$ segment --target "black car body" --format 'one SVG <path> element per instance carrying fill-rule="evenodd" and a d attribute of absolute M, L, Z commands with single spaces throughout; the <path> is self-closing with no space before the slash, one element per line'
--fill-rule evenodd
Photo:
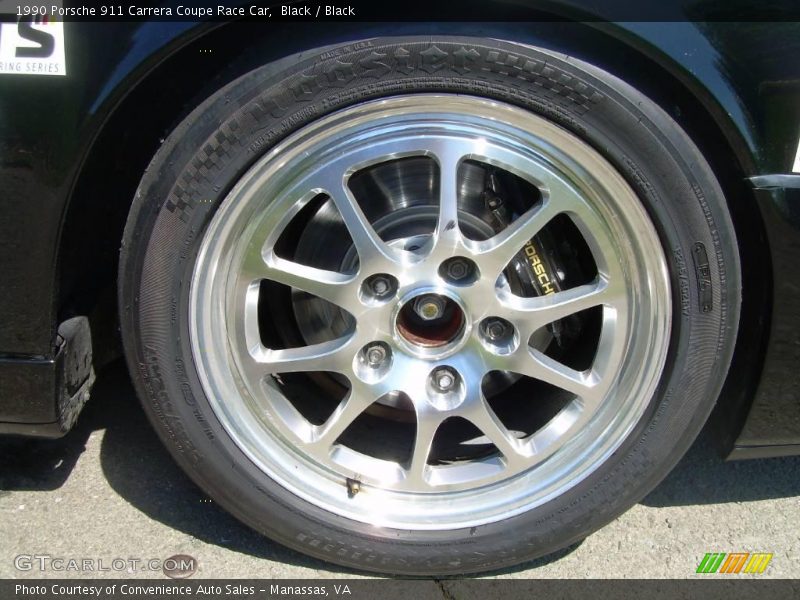
<path fill-rule="evenodd" d="M 483 12 L 513 10 L 514 22 L 422 22 L 382 23 L 335 20 L 324 22 L 191 22 L 134 18 L 129 22 L 65 21 L 66 76 L 0 75 L 0 433 L 55 437 L 66 434 L 89 395 L 95 369 L 118 351 L 114 295 L 117 257 L 124 224 L 138 181 L 166 134 L 203 96 L 256 66 L 311 48 L 387 35 L 465 34 L 504 39 L 543 47 L 590 61 L 630 82 L 651 97 L 687 131 L 709 161 L 726 194 L 739 242 L 743 277 L 743 307 L 733 365 L 712 421 L 724 452 L 731 458 L 800 454 L 800 390 L 797 365 L 800 348 L 800 234 L 798 140 L 800 133 L 800 27 L 794 22 L 737 22 L 748 13 L 715 11 L 705 2 L 668 3 L 646 2 L 641 14 L 665 15 L 671 21 L 611 23 L 615 10 L 589 9 L 592 3 L 555 2 L 536 12 L 494 1 Z"/>

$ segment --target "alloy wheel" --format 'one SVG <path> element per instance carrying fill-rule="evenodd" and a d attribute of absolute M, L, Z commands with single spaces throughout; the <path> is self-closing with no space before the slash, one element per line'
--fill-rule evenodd
<path fill-rule="evenodd" d="M 658 236 L 636 195 L 615 168 L 584 141 L 540 117 L 507 104 L 468 96 L 419 94 L 362 103 L 309 124 L 257 161 L 230 191 L 206 231 L 194 270 L 190 310 L 191 346 L 202 384 L 215 413 L 233 440 L 259 468 L 292 492 L 331 512 L 363 522 L 406 529 L 452 529 L 499 521 L 543 503 L 587 477 L 618 447 L 643 414 L 664 369 L 672 312 L 667 266 Z"/>

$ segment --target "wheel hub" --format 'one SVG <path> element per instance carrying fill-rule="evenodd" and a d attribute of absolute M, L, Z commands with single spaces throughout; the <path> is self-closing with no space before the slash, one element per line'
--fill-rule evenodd
<path fill-rule="evenodd" d="M 465 315 L 460 305 L 454 300 L 442 294 L 428 293 L 423 293 L 413 297 L 402 305 L 396 318 L 395 327 L 400 336 L 411 345 L 424 349 L 442 348 L 452 344 L 464 335 Z"/>

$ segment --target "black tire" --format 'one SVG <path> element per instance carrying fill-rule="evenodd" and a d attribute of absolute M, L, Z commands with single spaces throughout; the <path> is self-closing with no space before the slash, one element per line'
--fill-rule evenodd
<path fill-rule="evenodd" d="M 135 196 L 122 243 L 119 277 L 122 333 L 130 371 L 147 414 L 173 456 L 199 486 L 237 518 L 284 545 L 340 565 L 394 574 L 439 575 L 485 571 L 520 563 L 564 548 L 608 523 L 647 494 L 675 465 L 699 432 L 715 402 L 729 366 L 737 331 L 740 297 L 738 249 L 723 194 L 707 162 L 689 138 L 668 115 L 626 83 L 586 63 L 539 49 L 493 40 L 445 37 L 372 39 L 309 56 L 277 73 L 267 65 L 229 84 L 197 107 L 170 135 L 152 161 Z M 228 191 L 255 160 L 292 132 L 328 113 L 369 99 L 417 92 L 447 92 L 492 98 L 538 113 L 587 141 L 619 170 L 636 192 L 657 228 L 669 264 L 674 306 L 668 358 L 658 389 L 634 430 L 600 468 L 563 495 L 516 517 L 463 530 L 417 531 L 378 529 L 331 514 L 289 493 L 260 471 L 231 440 L 210 407 L 193 364 L 187 324 L 188 293 L 197 252 L 205 228 Z M 708 270 L 697 269 L 692 252 L 702 246 L 708 258 Z"/>

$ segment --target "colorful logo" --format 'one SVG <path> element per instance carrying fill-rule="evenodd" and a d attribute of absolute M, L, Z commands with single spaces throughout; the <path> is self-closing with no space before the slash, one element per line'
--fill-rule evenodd
<path fill-rule="evenodd" d="M 773 553 L 706 553 L 696 569 L 696 573 L 709 574 L 719 573 L 722 574 L 727 574 L 750 573 L 759 574 L 765 571 L 773 556 Z"/>

